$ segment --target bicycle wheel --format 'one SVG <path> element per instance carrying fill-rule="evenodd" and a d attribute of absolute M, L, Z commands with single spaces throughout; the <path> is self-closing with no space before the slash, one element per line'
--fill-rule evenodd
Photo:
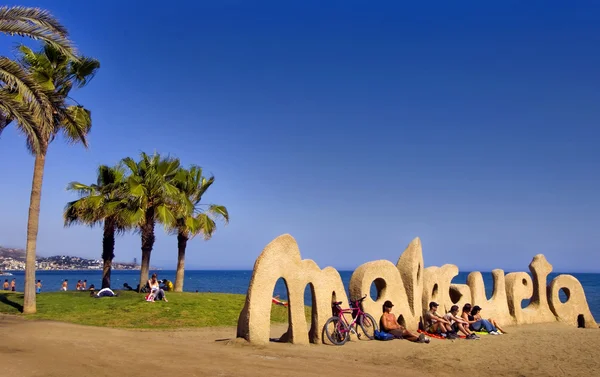
<path fill-rule="evenodd" d="M 348 341 L 349 337 L 349 331 L 347 326 L 343 320 L 336 316 L 333 316 L 326 321 L 324 328 L 327 337 L 334 345 L 343 345 Z"/>
<path fill-rule="evenodd" d="M 364 335 L 366 335 L 368 339 L 373 340 L 375 335 L 375 331 L 377 331 L 378 327 L 374 319 L 370 314 L 366 313 L 364 313 L 364 315 L 359 319 L 358 323 Z"/>

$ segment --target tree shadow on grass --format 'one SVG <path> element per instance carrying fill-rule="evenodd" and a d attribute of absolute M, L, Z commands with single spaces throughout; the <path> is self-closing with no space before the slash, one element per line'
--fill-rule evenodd
<path fill-rule="evenodd" d="M 2 303 L 10 306 L 16 309 L 20 312 L 23 312 L 23 305 L 20 304 L 10 299 L 7 294 L 0 294 L 0 303 Z M 16 297 L 15 295 L 11 295 L 12 297 Z"/>

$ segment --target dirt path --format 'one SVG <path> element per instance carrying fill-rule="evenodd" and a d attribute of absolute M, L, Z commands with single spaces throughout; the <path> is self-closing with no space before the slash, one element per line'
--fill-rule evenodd
<path fill-rule="evenodd" d="M 18 317 L 0 317 L 0 376 L 40 377 L 137 376 L 316 376 L 350 373 L 365 376 L 379 376 L 388 371 L 405 376 L 593 376 L 600 370 L 600 330 L 581 330 L 558 324 L 525 326 L 510 329 L 512 333 L 497 337 L 485 336 L 479 341 L 447 341 L 435 340 L 428 345 L 399 341 L 382 342 L 374 341 L 351 342 L 342 347 L 320 345 L 298 346 L 274 343 L 264 347 L 251 346 L 243 341 L 230 339 L 236 334 L 234 328 L 216 328 L 170 331 L 136 331 L 89 327 L 53 322 L 23 320 Z M 282 334 L 283 326 L 273 330 L 274 334 Z"/>

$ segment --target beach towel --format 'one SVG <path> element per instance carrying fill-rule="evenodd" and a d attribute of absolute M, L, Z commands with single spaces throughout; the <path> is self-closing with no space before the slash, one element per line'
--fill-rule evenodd
<path fill-rule="evenodd" d="M 440 339 L 447 339 L 439 334 L 436 334 L 432 333 L 419 329 L 418 332 L 427 336 L 431 338 Z"/>
<path fill-rule="evenodd" d="M 282 306 L 286 306 L 287 308 L 288 304 L 289 303 L 281 301 L 276 298 L 272 298 L 272 303 L 278 305 Z"/>
<path fill-rule="evenodd" d="M 447 338 L 442 336 L 439 334 L 430 333 L 426 331 L 420 329 L 416 331 L 420 332 L 419 333 L 423 334 L 432 338 L 439 339 L 447 339 Z M 462 339 L 466 339 L 466 336 L 464 335 L 458 335 L 458 338 Z"/>

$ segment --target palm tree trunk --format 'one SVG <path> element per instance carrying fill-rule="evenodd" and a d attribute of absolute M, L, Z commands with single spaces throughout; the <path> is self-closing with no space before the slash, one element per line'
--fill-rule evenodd
<path fill-rule="evenodd" d="M 104 222 L 103 245 L 102 257 L 103 261 L 103 269 L 102 284 L 102 288 L 110 288 L 111 284 L 111 280 L 112 262 L 114 257 L 115 235 L 115 227 L 114 220 L 109 217 Z"/>
<path fill-rule="evenodd" d="M 185 254 L 188 238 L 183 232 L 179 232 L 177 237 L 178 243 L 178 260 L 176 273 L 176 277 L 174 289 L 175 292 L 183 292 L 184 276 Z"/>
<path fill-rule="evenodd" d="M 141 226 L 142 256 L 140 272 L 140 278 L 139 289 L 141 290 L 145 285 L 148 280 L 149 269 L 150 265 L 150 258 L 153 246 L 155 240 L 154 229 L 155 222 L 154 215 L 154 208 L 150 207 L 145 214 L 145 223 Z"/>
<path fill-rule="evenodd" d="M 35 159 L 29 210 L 27 230 L 26 257 L 24 294 L 23 314 L 32 314 L 36 313 L 35 273 L 36 271 L 36 248 L 39 223 L 39 218 L 42 188 L 44 168 L 45 164 L 45 150 L 39 152 Z"/>

